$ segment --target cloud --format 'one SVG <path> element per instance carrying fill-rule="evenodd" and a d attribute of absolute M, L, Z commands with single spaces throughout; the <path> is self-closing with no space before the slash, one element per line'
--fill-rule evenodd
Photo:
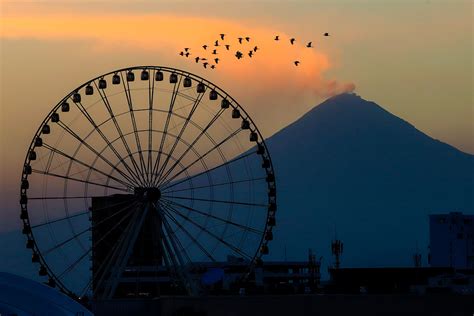
<path fill-rule="evenodd" d="M 183 58 L 178 56 L 178 52 L 184 47 L 191 47 L 191 54 L 187 67 L 199 72 L 204 71 L 201 65 L 195 64 L 191 57 L 206 56 L 209 60 L 219 56 L 220 61 L 217 70 L 211 76 L 223 82 L 231 82 L 236 86 L 260 94 L 270 90 L 293 91 L 312 94 L 321 97 L 327 97 L 339 93 L 354 90 L 354 84 L 325 79 L 324 73 L 332 67 L 329 57 L 318 49 L 318 41 L 329 40 L 321 37 L 312 41 L 315 48 L 307 49 L 304 43 L 297 41 L 294 46 L 289 43 L 289 36 L 283 32 L 279 32 L 267 27 L 251 27 L 235 21 L 216 18 L 203 18 L 192 16 L 181 16 L 158 14 L 126 15 L 122 14 L 110 15 L 97 15 L 56 13 L 54 14 L 23 16 L 16 15 L 4 17 L 0 37 L 8 39 L 64 40 L 76 42 L 88 41 L 91 50 L 97 53 L 109 54 L 115 51 L 131 53 L 138 51 L 152 53 L 173 64 L 183 62 Z M 228 52 L 221 45 L 217 55 L 205 54 L 201 46 L 205 43 L 211 46 L 220 32 L 225 33 L 231 47 Z M 236 39 L 242 36 L 250 36 L 252 41 L 239 44 Z M 253 58 L 248 57 L 247 53 L 256 45 L 259 49 Z M 243 60 L 238 60 L 233 56 L 238 49 L 244 54 Z M 281 41 L 277 42 L 272 39 L 276 34 L 280 35 Z M 298 67 L 293 64 L 295 60 L 301 61 Z"/>

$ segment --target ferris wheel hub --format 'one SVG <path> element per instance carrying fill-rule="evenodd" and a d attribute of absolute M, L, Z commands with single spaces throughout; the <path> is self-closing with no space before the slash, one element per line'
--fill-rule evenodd
<path fill-rule="evenodd" d="M 161 199 L 161 190 L 155 187 L 136 187 L 134 191 L 135 195 L 143 198 L 151 202 L 155 202 Z"/>

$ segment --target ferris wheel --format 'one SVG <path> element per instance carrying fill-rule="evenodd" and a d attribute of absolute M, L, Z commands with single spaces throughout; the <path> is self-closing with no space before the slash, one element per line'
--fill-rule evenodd
<path fill-rule="evenodd" d="M 229 95 L 217 86 L 201 77 L 178 69 L 155 66 L 138 66 L 113 71 L 90 80 L 67 94 L 44 118 L 32 140 L 23 166 L 20 201 L 23 232 L 27 238 L 26 245 L 32 252 L 32 257 L 46 283 L 74 297 L 110 298 L 146 292 L 161 293 L 151 290 L 161 282 L 162 292 L 167 280 L 193 294 L 200 287 L 195 268 L 205 263 L 209 266 L 225 261 L 230 256 L 240 258 L 245 266 L 242 277 L 246 276 L 268 251 L 268 244 L 273 238 L 272 230 L 275 225 L 276 199 L 275 175 L 268 149 L 260 132 L 245 110 Z"/>

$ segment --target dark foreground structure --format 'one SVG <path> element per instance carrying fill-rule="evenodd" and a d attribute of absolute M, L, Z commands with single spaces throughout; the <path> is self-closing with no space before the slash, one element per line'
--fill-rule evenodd
<path fill-rule="evenodd" d="M 456 269 L 448 267 L 442 268 L 434 267 L 408 267 L 402 268 L 386 267 L 384 268 L 351 268 L 329 269 L 331 280 L 324 288 L 324 293 L 351 294 L 394 294 L 398 295 L 403 294 L 453 294 L 472 295 L 474 300 L 474 270 L 470 269 Z"/>
<path fill-rule="evenodd" d="M 100 301 L 95 303 L 93 309 L 96 316 L 109 315 L 152 315 L 191 316 L 195 315 L 204 316 L 247 316 L 254 315 L 291 316 L 308 315 L 332 316 L 363 315 L 367 316 L 376 315 L 411 315 L 415 316 L 426 315 L 452 316 L 463 315 L 472 315 L 474 311 L 474 297 L 462 295 L 313 295 L 280 295 L 258 296 L 212 296 L 195 298 L 189 297 L 164 297 L 154 300 L 124 300 Z"/>
<path fill-rule="evenodd" d="M 211 316 L 216 315 L 277 315 L 293 316 L 302 315 L 329 315 L 333 316 L 360 315 L 474 315 L 474 271 L 449 268 L 350 268 L 329 269 L 331 280 L 326 283 L 318 283 L 313 287 L 298 281 L 300 276 L 309 277 L 303 272 L 295 269 L 299 265 L 278 263 L 266 263 L 263 275 L 278 277 L 267 280 L 264 276 L 262 291 L 252 291 L 248 288 L 240 295 L 221 289 L 217 291 L 198 297 L 176 296 L 163 296 L 153 299 L 98 300 L 93 303 L 92 309 L 97 316 L 106 315 L 168 315 L 172 316 L 191 315 Z M 299 285 L 304 285 L 305 291 L 300 291 Z"/>

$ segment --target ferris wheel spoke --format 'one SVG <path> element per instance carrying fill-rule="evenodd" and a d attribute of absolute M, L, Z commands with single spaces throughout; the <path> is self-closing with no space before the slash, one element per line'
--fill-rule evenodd
<path fill-rule="evenodd" d="M 188 261 L 188 264 L 192 266 L 192 261 L 183 247 L 181 243 L 178 238 L 174 234 L 174 233 L 165 217 L 162 217 L 164 227 L 167 232 L 168 238 L 167 238 L 164 235 L 163 238 L 165 242 L 169 239 L 170 246 L 168 247 L 173 248 L 171 252 L 173 252 L 178 260 L 179 265 L 175 266 L 178 270 L 178 275 L 180 276 L 181 280 L 187 291 L 191 293 L 195 292 L 194 285 L 192 279 L 187 271 L 191 268 L 186 265 L 181 255 L 182 252 Z"/>
<path fill-rule="evenodd" d="M 149 211 L 149 205 L 146 205 L 139 211 L 134 212 L 133 218 L 131 220 L 127 230 L 125 233 L 125 237 L 123 247 L 121 247 L 119 254 L 114 262 L 110 270 L 110 282 L 107 283 L 104 293 L 105 297 L 110 299 L 116 291 L 120 278 L 126 266 L 129 261 L 137 240 L 142 230 L 143 224 L 147 215 Z"/>
<path fill-rule="evenodd" d="M 168 262 L 169 268 L 170 273 L 174 273 L 183 283 L 184 277 L 182 274 L 182 265 L 179 261 L 178 263 L 176 256 L 173 254 L 173 250 L 167 238 L 163 236 L 162 240 L 166 255 L 165 258 L 169 258 L 166 261 Z"/>
<path fill-rule="evenodd" d="M 129 212 L 131 213 L 127 214 L 118 222 L 110 229 L 91 247 L 70 265 L 56 278 L 60 281 L 66 274 L 70 272 L 94 249 L 112 232 L 121 225 L 122 222 L 133 214 L 135 213 L 133 212 Z"/>
<path fill-rule="evenodd" d="M 152 203 L 153 210 L 157 213 L 161 220 L 165 229 L 166 235 L 162 234 L 161 238 L 162 237 L 163 241 L 167 241 L 170 242 L 171 248 L 168 249 L 171 250 L 169 254 L 171 257 L 174 254 L 175 259 L 177 259 L 180 265 L 184 267 L 184 261 L 182 257 L 181 257 L 175 242 L 172 235 L 172 230 L 168 230 L 164 222 L 163 212 L 164 212 L 161 208 L 161 204 L 159 203 Z"/>
<path fill-rule="evenodd" d="M 232 225 L 241 229 L 247 231 L 257 234 L 263 234 L 264 232 L 257 229 L 240 224 L 227 219 L 222 218 L 212 214 L 201 211 L 191 207 L 186 206 L 182 204 L 169 200 L 165 200 L 165 203 L 169 203 L 175 205 L 176 207 L 180 207 L 196 213 L 206 217 L 212 218 L 219 221 Z"/>
<path fill-rule="evenodd" d="M 117 115 L 115 115 L 106 94 L 105 90 L 101 89 L 100 90 L 96 83 L 94 80 L 94 84 L 101 97 L 101 98 L 109 113 L 110 119 L 113 119 L 112 120 L 122 142 L 127 152 L 130 156 L 130 158 L 135 169 L 137 172 L 137 164 L 133 156 L 132 154 L 131 156 L 131 151 L 130 147 L 125 138 L 122 130 L 116 118 Z M 102 123 L 98 125 L 101 127 Z"/>
<path fill-rule="evenodd" d="M 196 98 L 193 97 L 186 94 L 180 92 L 179 94 L 178 92 L 178 96 L 182 97 L 183 98 L 190 102 L 188 103 L 183 103 L 185 104 L 179 107 L 175 108 L 175 113 L 180 111 L 191 106 L 196 102 Z"/>
<path fill-rule="evenodd" d="M 168 204 L 168 209 L 182 218 L 186 221 L 187 221 L 191 223 L 195 226 L 199 228 L 218 241 L 222 244 L 226 246 L 233 251 L 238 254 L 248 259 L 252 260 L 252 257 L 247 254 L 235 246 L 226 241 L 222 238 L 218 236 L 210 231 L 204 226 L 203 226 L 190 218 L 184 215 L 172 206 Z"/>
<path fill-rule="evenodd" d="M 125 192 L 131 192 L 127 189 L 118 187 L 99 183 L 70 177 L 62 175 L 44 171 L 33 169 L 32 172 L 49 176 L 61 178 L 73 181 L 90 184 L 93 185 L 105 187 Z"/>
<path fill-rule="evenodd" d="M 132 98 L 130 90 L 129 81 L 127 80 L 123 80 L 123 76 L 122 71 L 120 74 L 122 78 L 123 85 L 125 94 L 129 108 L 129 112 L 131 119 L 137 147 L 139 153 L 140 163 L 140 170 L 139 174 L 141 174 L 145 185 L 146 183 L 146 175 L 145 171 L 146 169 L 144 160 L 142 152 L 141 142 L 137 130 L 137 125 L 135 116 L 134 111 Z M 136 161 L 132 159 L 136 170 L 138 167 Z"/>
<path fill-rule="evenodd" d="M 173 246 L 179 248 L 179 253 L 183 253 L 187 260 L 188 265 L 182 264 L 182 272 L 183 278 L 182 282 L 189 294 L 195 294 L 196 292 L 192 277 L 189 274 L 189 270 L 193 268 L 193 263 L 191 259 L 181 243 L 178 237 L 176 236 L 166 218 L 163 215 L 163 221 L 165 230 L 168 230 L 168 234 L 171 234 L 170 239 L 177 245 Z"/>
<path fill-rule="evenodd" d="M 267 178 L 265 177 L 260 177 L 258 178 L 254 178 L 242 180 L 231 181 L 218 183 L 214 184 L 199 186 L 194 187 L 175 190 L 168 190 L 164 189 L 163 188 L 162 193 L 173 193 L 194 190 L 224 186 L 248 182 L 255 182 L 259 181 L 264 180 Z M 212 171 L 214 169 L 212 168 L 208 170 Z M 206 173 L 207 172 L 203 172 L 202 174 Z M 168 188 L 172 187 L 170 186 L 166 188 Z M 187 180 L 189 179 L 184 179 Z"/>
<path fill-rule="evenodd" d="M 87 119 L 92 126 L 97 132 L 105 142 L 122 164 L 130 173 L 135 175 L 136 179 L 138 179 L 141 184 L 143 185 L 142 179 L 140 177 L 140 173 L 136 169 L 134 174 L 134 172 L 131 168 L 125 161 L 118 152 L 117 150 L 110 141 L 105 135 L 101 129 L 100 126 L 97 125 L 94 120 L 87 111 L 84 107 L 81 102 L 73 102 L 80 111 Z"/>
<path fill-rule="evenodd" d="M 212 168 L 193 175 L 188 178 L 171 183 L 172 180 L 167 182 L 170 185 L 164 184 L 163 185 L 162 192 L 174 192 L 172 191 L 166 191 L 166 190 L 189 180 L 190 179 L 196 178 L 207 173 L 213 172 L 215 170 L 233 163 L 245 158 L 255 153 L 251 152 L 249 152 L 249 153 L 242 155 L 238 157 L 225 162 L 225 163 L 219 165 Z M 232 181 L 228 183 L 233 183 Z"/>
<path fill-rule="evenodd" d="M 88 227 L 88 228 L 81 231 L 75 234 L 71 237 L 65 240 L 43 252 L 44 257 L 56 249 L 60 248 L 80 236 L 92 230 L 92 228 Z M 131 206 L 127 206 L 123 208 L 122 208 L 111 215 L 98 222 L 95 226 L 96 227 L 101 224 L 108 221 L 109 220 L 117 215 L 122 213 L 127 210 L 129 210 Z M 120 223 L 127 217 L 130 215 L 128 214 L 122 218 L 119 222 Z M 137 203 L 139 202 L 134 202 Z"/>
<path fill-rule="evenodd" d="M 181 170 L 173 176 L 166 180 L 166 177 L 171 174 L 168 171 L 168 173 L 164 178 L 164 182 L 159 185 L 165 186 L 182 174 L 182 173 L 186 171 L 198 162 L 202 160 L 209 154 L 218 148 L 238 134 L 243 129 L 239 128 L 238 129 L 229 135 L 217 144 L 195 160 L 183 169 Z M 220 165 L 220 166 L 224 166 L 228 164 L 229 163 L 225 163 Z M 205 173 L 208 171 L 204 172 Z"/>
<path fill-rule="evenodd" d="M 89 289 L 95 280 L 99 282 L 95 283 L 97 288 L 100 288 L 101 282 L 102 281 L 104 276 L 103 271 L 104 270 L 106 266 L 108 266 L 111 261 L 117 253 L 117 251 L 120 249 L 121 241 L 114 243 L 113 247 L 108 251 L 107 255 L 100 266 L 95 272 L 95 276 L 91 277 L 89 281 L 83 289 L 82 291 L 83 295 Z M 105 238 L 101 238 L 97 244 L 92 246 L 92 250 L 98 246 L 95 246 L 103 240 L 105 240 Z"/>
<path fill-rule="evenodd" d="M 65 275 L 74 270 L 74 269 L 83 259 L 87 257 L 91 250 L 90 248 L 89 250 L 82 255 L 77 259 L 61 273 L 56 277 L 60 280 L 65 276 Z"/>
<path fill-rule="evenodd" d="M 201 93 L 196 99 L 178 135 L 176 138 L 174 143 L 167 157 L 167 158 L 158 172 L 158 184 L 160 180 L 160 176 L 164 171 L 169 161 L 169 158 L 173 155 L 174 151 L 178 144 L 180 139 L 181 139 L 184 132 L 185 131 L 187 126 L 196 110 L 200 103 L 205 93 Z"/>
<path fill-rule="evenodd" d="M 164 143 L 167 135 L 169 124 L 173 111 L 173 109 L 179 88 L 180 84 L 181 84 L 182 76 L 179 76 L 179 78 L 178 82 L 174 84 L 173 91 L 173 93 L 170 100 L 170 105 L 169 107 L 167 116 L 163 133 L 161 138 L 160 145 L 156 160 L 153 169 L 154 170 L 150 173 L 153 175 L 156 173 L 160 164 Z"/>
<path fill-rule="evenodd" d="M 42 227 L 42 226 L 51 224 L 62 221 L 66 220 L 90 213 L 90 211 L 82 211 L 84 212 L 77 213 L 73 215 L 50 221 L 44 222 L 40 224 L 34 225 L 31 226 L 32 229 Z"/>
<path fill-rule="evenodd" d="M 174 247 L 178 248 L 178 253 L 183 254 L 186 259 L 188 263 L 191 263 L 192 261 L 182 245 L 181 242 L 172 229 L 165 216 L 162 216 L 162 220 L 164 225 L 165 230 L 166 230 L 169 237 L 176 246 Z M 183 259 L 183 263 L 184 265 L 184 261 Z"/>
<path fill-rule="evenodd" d="M 118 168 L 118 167 L 114 165 L 100 153 L 89 144 L 86 142 L 78 135 L 66 125 L 62 122 L 58 122 L 58 125 L 62 128 L 82 144 L 103 161 L 110 166 L 116 171 L 120 174 L 131 183 L 137 185 L 138 185 L 138 181 L 133 174 L 128 175 L 123 171 L 119 169 Z"/>
<path fill-rule="evenodd" d="M 73 270 L 82 260 L 108 236 L 113 231 L 118 227 L 119 227 L 122 222 L 129 216 L 134 213 L 132 212 L 131 212 L 125 216 L 110 229 L 96 242 L 94 246 L 91 247 L 85 252 L 69 266 L 60 274 L 58 275 L 58 279 L 62 279 L 65 275 Z"/>
<path fill-rule="evenodd" d="M 162 203 L 160 203 L 161 205 L 164 209 L 164 214 L 167 216 L 187 235 L 198 247 L 211 261 L 216 262 L 216 260 L 202 245 L 189 231 L 184 228 L 184 226 L 179 223 L 167 210 L 168 208 L 166 204 Z"/>
<path fill-rule="evenodd" d="M 123 260 L 124 255 L 123 253 L 126 249 L 128 243 L 130 243 L 128 238 L 134 225 L 137 220 L 139 214 L 137 213 L 138 208 L 144 206 L 141 204 L 137 204 L 127 216 L 128 217 L 133 217 L 129 221 L 125 228 L 121 229 L 121 232 L 120 236 L 116 242 L 114 242 L 114 246 L 109 250 L 109 252 L 99 268 L 96 272 L 94 280 L 98 278 L 96 285 L 96 289 L 102 289 L 102 284 L 108 281 L 110 283 L 111 273 L 111 269 L 117 266 L 116 261 L 119 260 Z M 99 239 L 93 246 L 94 249 L 96 247 L 111 233 L 107 232 L 104 236 Z M 108 288 L 104 287 L 103 290 L 102 296 L 106 296 L 108 291 L 110 292 L 110 284 L 108 284 L 104 286 L 109 286 Z M 106 280 L 108 276 L 109 280 Z"/>
<path fill-rule="evenodd" d="M 90 170 L 96 171 L 96 172 L 114 180 L 119 183 L 131 189 L 133 188 L 130 184 L 108 174 L 92 166 L 87 164 L 76 158 L 67 154 L 62 151 L 55 148 L 44 142 L 43 146 L 51 151 L 71 160 L 72 161 L 77 163 L 89 169 Z"/>
<path fill-rule="evenodd" d="M 187 283 L 184 271 L 184 261 L 183 263 L 181 259 L 180 261 L 180 257 L 176 252 L 176 251 L 172 246 L 169 241 L 167 237 L 163 234 L 162 237 L 162 243 L 166 254 L 164 257 L 169 259 L 164 261 L 170 266 L 172 262 L 172 266 L 168 268 L 171 273 L 174 273 L 183 284 L 186 288 L 186 283 Z"/>
<path fill-rule="evenodd" d="M 88 228 L 76 234 L 75 234 L 71 237 L 54 246 L 43 252 L 43 256 L 46 256 L 53 251 L 60 248 L 68 243 L 73 240 L 91 230 L 92 229 Z"/>
<path fill-rule="evenodd" d="M 86 199 L 93 198 L 104 197 L 104 195 L 90 196 L 85 195 L 83 196 L 55 196 L 49 197 L 51 196 L 39 197 L 28 197 L 28 200 L 45 200 L 64 199 Z"/>
<path fill-rule="evenodd" d="M 82 212 L 71 215 L 57 219 L 40 223 L 35 225 L 31 225 L 32 229 L 41 227 L 46 225 L 51 224 L 65 220 L 72 218 L 77 217 L 81 215 L 90 214 L 92 210 L 88 210 L 86 211 L 82 211 Z M 121 205 L 127 203 L 131 202 L 129 201 L 124 201 L 117 203 L 100 208 L 95 209 L 92 211 L 96 212 L 102 210 L 107 209 Z M 28 198 L 31 199 L 35 199 L 33 198 Z M 36 198 L 39 199 L 43 199 L 41 198 Z"/>
<path fill-rule="evenodd" d="M 149 80 L 148 87 L 149 91 L 148 96 L 149 100 L 148 117 L 148 147 L 147 166 L 146 170 L 147 180 L 148 185 L 152 184 L 151 183 L 151 178 L 152 162 L 153 156 L 152 158 L 153 130 L 153 114 L 154 98 L 154 94 L 155 80 L 151 79 L 153 80 Z M 151 78 L 155 77 L 156 70 L 154 68 Z"/>
<path fill-rule="evenodd" d="M 195 201 L 199 201 L 215 203 L 219 203 L 237 205 L 254 206 L 261 207 L 265 207 L 265 208 L 269 205 L 263 204 L 259 204 L 246 202 L 230 200 L 222 200 L 208 199 L 196 198 L 188 197 L 176 196 L 172 196 L 162 195 L 163 198 L 172 199 L 188 200 Z"/>
<path fill-rule="evenodd" d="M 224 109 L 220 109 L 218 112 L 211 120 L 204 129 L 202 129 L 199 135 L 194 139 L 189 148 L 186 149 L 180 156 L 176 161 L 181 161 L 186 155 L 190 150 L 190 148 L 194 146 L 213 124 L 220 116 L 224 111 Z M 157 181 L 155 183 L 160 185 L 162 181 L 165 181 L 166 179 L 176 167 L 177 163 L 176 162 L 163 174 L 165 175 L 158 175 Z"/>

